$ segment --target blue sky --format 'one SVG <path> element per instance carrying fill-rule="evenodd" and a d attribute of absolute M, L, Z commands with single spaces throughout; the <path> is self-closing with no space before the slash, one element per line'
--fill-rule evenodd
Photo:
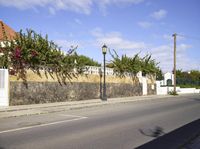
<path fill-rule="evenodd" d="M 196 69 L 200 70 L 200 0 L 0 0 L 0 19 L 17 31 L 21 29 L 31 28 L 39 33 L 48 34 L 50 39 L 54 41 L 61 46 L 64 51 L 66 51 L 73 45 L 78 45 L 78 53 L 86 55 L 102 63 L 102 57 L 101 48 L 104 43 L 111 49 L 115 49 L 120 54 L 126 54 L 130 56 L 140 52 L 140 55 L 151 54 L 156 61 L 160 62 L 159 66 L 163 69 L 164 72 L 173 70 L 173 41 L 172 34 L 176 32 L 178 34 L 177 41 L 177 68 L 185 70 Z M 107 53 L 108 62 L 111 57 Z"/>

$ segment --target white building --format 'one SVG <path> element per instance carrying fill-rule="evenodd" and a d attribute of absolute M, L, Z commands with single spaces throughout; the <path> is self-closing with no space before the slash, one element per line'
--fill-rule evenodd
<path fill-rule="evenodd" d="M 174 85 L 174 74 L 173 74 L 169 72 L 168 72 L 164 74 L 164 80 L 161 80 L 160 83 L 161 86 L 165 86 L 170 85 L 168 86 L 173 85 Z"/>

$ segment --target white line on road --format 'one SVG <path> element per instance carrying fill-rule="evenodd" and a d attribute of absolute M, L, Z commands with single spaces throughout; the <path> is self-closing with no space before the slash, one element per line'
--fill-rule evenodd
<path fill-rule="evenodd" d="M 87 117 L 79 116 L 75 115 L 63 114 L 57 114 L 60 116 L 71 117 L 84 118 L 89 118 Z"/>
<path fill-rule="evenodd" d="M 83 117 L 77 116 L 75 117 L 79 117 L 78 118 L 67 120 L 65 120 L 54 122 L 43 124 L 36 125 L 34 126 L 30 126 L 24 127 L 13 129 L 8 130 L 0 131 L 0 134 L 12 132 L 23 130 L 34 128 L 48 126 L 62 123 L 76 121 L 83 119 L 89 118 L 87 117 Z"/>

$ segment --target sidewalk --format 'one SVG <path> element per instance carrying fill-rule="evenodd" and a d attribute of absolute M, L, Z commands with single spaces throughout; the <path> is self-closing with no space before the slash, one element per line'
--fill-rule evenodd
<path fill-rule="evenodd" d="M 149 95 L 147 96 L 136 96 L 132 97 L 114 98 L 110 98 L 106 101 L 101 101 L 100 99 L 96 99 L 80 101 L 70 101 L 64 102 L 50 103 L 40 104 L 24 105 L 14 106 L 4 107 L 0 107 L 0 118 L 4 118 L 22 116 L 27 115 L 44 114 L 58 112 L 76 109 L 80 109 L 85 108 L 100 106 L 112 104 L 116 104 L 123 103 L 148 100 L 152 100 L 170 97 L 172 98 L 174 96 L 166 95 Z"/>

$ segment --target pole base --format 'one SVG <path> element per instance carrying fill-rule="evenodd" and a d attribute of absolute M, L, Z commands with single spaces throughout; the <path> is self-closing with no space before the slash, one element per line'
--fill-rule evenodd
<path fill-rule="evenodd" d="M 102 97 L 101 100 L 103 101 L 107 101 L 107 97 Z"/>

